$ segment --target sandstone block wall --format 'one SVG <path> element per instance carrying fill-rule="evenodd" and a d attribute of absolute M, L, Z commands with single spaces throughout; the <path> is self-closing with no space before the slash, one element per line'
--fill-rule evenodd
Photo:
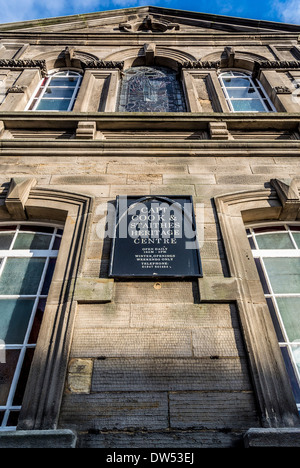
<path fill-rule="evenodd" d="M 77 431 L 79 445 L 92 447 L 133 446 L 238 446 L 246 429 L 260 425 L 247 358 L 241 333 L 237 308 L 233 303 L 202 303 L 198 281 L 160 281 L 158 288 L 154 281 L 114 282 L 112 301 L 104 304 L 86 303 L 78 304 L 68 373 L 61 411 L 59 426 Z M 227 263 L 213 201 L 213 196 L 240 190 L 263 189 L 269 184 L 270 176 L 279 174 L 288 177 L 295 175 L 300 158 L 287 158 L 274 156 L 258 157 L 215 157 L 186 155 L 178 157 L 141 157 L 135 158 L 84 156 L 47 157 L 37 156 L 2 158 L 1 163 L 2 174 L 1 179 L 4 189 L 10 177 L 20 175 L 35 175 L 39 186 L 81 192 L 95 197 L 93 220 L 86 249 L 83 272 L 85 278 L 107 278 L 111 241 L 99 237 L 99 224 L 107 218 L 97 208 L 113 201 L 117 194 L 193 194 L 194 203 L 204 203 L 204 241 L 201 253 L 204 276 L 221 277 L 228 276 Z"/>

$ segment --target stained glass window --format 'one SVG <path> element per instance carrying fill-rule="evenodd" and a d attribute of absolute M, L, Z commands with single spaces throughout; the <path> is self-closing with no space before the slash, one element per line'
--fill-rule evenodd
<path fill-rule="evenodd" d="M 13 429 L 17 426 L 18 418 L 34 352 L 51 281 L 62 234 L 62 230 L 51 226 L 36 226 L 25 223 L 21 225 L 0 225 L 0 232 L 0 431 Z"/>
<path fill-rule="evenodd" d="M 180 82 L 178 81 L 177 74 L 174 70 L 162 67 L 144 67 L 134 67 L 127 70 L 123 78 L 119 98 L 119 102 L 118 111 L 135 112 L 184 112 L 186 109 L 184 98 Z"/>
<path fill-rule="evenodd" d="M 270 226 L 248 228 L 247 233 L 263 288 L 277 335 L 278 340 L 291 382 L 297 406 L 300 412 L 300 248 L 299 241 L 300 225 L 268 225 Z"/>

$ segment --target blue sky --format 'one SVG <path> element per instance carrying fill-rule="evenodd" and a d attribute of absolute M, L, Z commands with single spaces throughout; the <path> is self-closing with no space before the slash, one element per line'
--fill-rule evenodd
<path fill-rule="evenodd" d="M 127 8 L 137 6 L 152 5 L 170 8 L 239 17 L 265 20 L 297 24 L 300 24 L 300 0 L 208 0 L 132 0 L 50 0 L 46 1 L 36 0 L 0 0 L 0 23 L 4 23 L 78 14 L 89 13 L 106 10 L 112 10 L 122 8 Z"/>

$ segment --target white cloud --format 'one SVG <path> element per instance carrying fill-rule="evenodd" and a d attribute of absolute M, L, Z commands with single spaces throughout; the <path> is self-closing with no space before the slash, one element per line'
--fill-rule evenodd
<path fill-rule="evenodd" d="M 280 20 L 286 23 L 299 24 L 300 24 L 300 4 L 299 0 L 292 0 L 280 1 L 276 0 L 273 4 L 273 8 L 277 13 L 279 16 Z"/>
<path fill-rule="evenodd" d="M 41 2 L 40 0 L 0 0 L 0 24 L 3 23 L 23 21 L 43 18 L 81 14 L 89 13 L 95 11 L 100 11 L 121 8 L 126 8 L 138 6 L 153 5 L 160 4 L 162 0 L 75 0 L 53 0 Z M 165 0 L 165 4 L 169 4 L 172 0 Z"/>
<path fill-rule="evenodd" d="M 62 15 L 64 14 L 64 9 L 66 5 L 64 0 L 52 0 L 49 2 L 42 3 L 38 0 L 0 0 L 0 23 L 15 22 L 28 20 L 32 20 L 36 19 Z"/>

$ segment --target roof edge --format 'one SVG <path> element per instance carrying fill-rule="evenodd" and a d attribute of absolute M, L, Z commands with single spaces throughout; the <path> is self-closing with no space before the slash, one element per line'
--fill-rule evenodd
<path fill-rule="evenodd" d="M 232 16 L 220 15 L 212 13 L 204 13 L 185 10 L 180 10 L 168 8 L 152 6 L 149 6 L 149 12 L 152 13 L 158 12 L 159 13 L 171 14 L 175 16 L 184 14 L 185 17 L 192 17 L 195 19 L 210 21 L 220 23 L 231 22 L 232 24 L 251 25 L 252 27 L 272 29 L 280 29 L 284 26 L 291 29 L 291 31 L 296 32 L 300 32 L 300 25 L 288 23 L 271 21 L 239 17 Z"/>
<path fill-rule="evenodd" d="M 280 31 L 284 30 L 288 32 L 300 32 L 300 25 L 292 24 L 288 23 L 238 17 L 233 16 L 219 15 L 211 13 L 204 13 L 186 10 L 174 9 L 149 5 L 145 6 L 108 10 L 64 16 L 37 19 L 18 22 L 0 23 L 0 31 L 23 29 L 40 26 L 48 26 L 52 24 L 73 22 L 76 21 L 86 21 L 91 19 L 111 17 L 113 15 L 123 14 L 128 15 L 132 14 L 151 13 L 163 14 L 175 17 L 181 17 L 197 19 L 211 22 L 212 23 L 230 23 L 234 25 L 240 25 L 269 30 L 276 30 Z"/>

